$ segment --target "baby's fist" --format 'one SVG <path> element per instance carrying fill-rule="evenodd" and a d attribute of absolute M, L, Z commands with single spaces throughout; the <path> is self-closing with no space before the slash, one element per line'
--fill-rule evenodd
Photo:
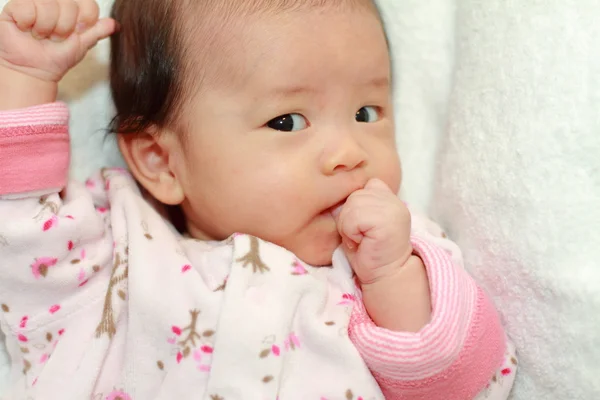
<path fill-rule="evenodd" d="M 337 226 L 343 242 L 343 247 L 353 269 L 362 284 L 372 283 L 380 279 L 392 274 L 406 262 L 412 253 L 412 247 L 410 243 L 411 219 L 409 210 L 405 205 L 390 189 L 385 183 L 377 179 L 371 179 L 364 188 L 353 193 L 349 196 L 336 219 Z"/>
<path fill-rule="evenodd" d="M 97 3 L 93 0 L 11 0 L 0 14 L 0 67 L 5 67 L 48 82 L 57 82 L 73 67 L 82 60 L 89 49 L 96 45 L 98 41 L 112 34 L 115 30 L 115 22 L 111 19 L 98 19 L 99 11 Z"/>

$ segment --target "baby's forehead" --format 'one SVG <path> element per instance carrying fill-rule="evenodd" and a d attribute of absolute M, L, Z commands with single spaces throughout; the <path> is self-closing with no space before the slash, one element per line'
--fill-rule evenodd
<path fill-rule="evenodd" d="M 195 7 L 199 7 L 203 12 L 213 12 L 235 16 L 240 16 L 258 13 L 273 13 L 306 9 L 329 8 L 333 8 L 346 9 L 360 7 L 366 7 L 372 9 L 376 9 L 375 3 L 371 0 L 204 0 L 199 3 L 189 4 Z"/>
<path fill-rule="evenodd" d="M 285 28 L 291 19 L 297 28 L 292 34 L 299 38 L 310 36 L 315 28 L 310 17 L 326 12 L 341 18 L 360 8 L 368 9 L 370 13 L 365 15 L 375 15 L 380 22 L 380 16 L 372 0 L 211 0 L 202 4 L 199 18 L 189 13 L 186 24 L 184 54 L 193 71 L 191 76 L 202 76 L 204 85 L 233 84 L 237 78 L 246 77 L 254 71 L 264 67 L 264 62 L 273 57 L 284 57 L 293 58 L 295 47 L 294 42 L 286 49 L 275 49 L 276 43 L 283 35 L 290 35 L 290 30 Z M 213 3 L 217 6 L 208 9 L 206 3 Z M 322 25 L 327 22 L 322 19 L 318 22 Z M 291 17 L 284 21 L 283 17 Z"/>

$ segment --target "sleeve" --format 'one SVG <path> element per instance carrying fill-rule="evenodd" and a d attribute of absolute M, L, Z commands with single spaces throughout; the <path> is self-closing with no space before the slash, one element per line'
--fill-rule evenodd
<path fill-rule="evenodd" d="M 110 264 L 112 256 L 112 240 L 107 232 L 106 217 L 96 208 L 90 191 L 82 184 L 67 184 L 69 154 L 68 111 L 64 104 L 56 103 L 0 113 L 0 323 L 9 340 L 13 339 L 21 344 L 43 342 L 57 333 L 49 330 L 48 326 L 63 318 L 73 315 L 90 302 L 99 300 L 103 291 L 101 279 L 94 278 L 109 272 L 104 267 Z"/>
<path fill-rule="evenodd" d="M 68 111 L 65 105 L 60 103 L 55 103 L 19 110 L 9 111 L 0 113 L 0 197 L 14 197 L 45 193 L 59 192 L 66 185 L 69 161 L 69 154 Z"/>
<path fill-rule="evenodd" d="M 514 354 L 507 358 L 508 343 L 499 316 L 488 296 L 463 269 L 460 251 L 456 245 L 444 237 L 435 237 L 428 232 L 419 228 L 413 230 L 412 243 L 415 254 L 421 258 L 427 270 L 430 286 L 432 313 L 430 323 L 417 333 L 394 332 L 376 326 L 367 313 L 361 301 L 357 302 L 349 326 L 350 337 L 381 387 L 387 400 L 424 399 L 430 400 L 506 399 L 512 385 L 511 376 L 516 368 L 516 359 Z M 503 377 L 504 392 L 495 388 L 499 377 Z M 515 365 L 509 372 L 505 366 L 507 359 Z M 496 394 L 491 397 L 481 397 L 491 393 L 492 388 Z M 506 393 L 504 398 L 497 393 Z"/>

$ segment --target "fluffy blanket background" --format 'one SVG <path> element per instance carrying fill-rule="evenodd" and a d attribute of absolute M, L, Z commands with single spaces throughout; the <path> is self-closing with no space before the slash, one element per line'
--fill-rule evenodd
<path fill-rule="evenodd" d="M 600 183 L 600 24 L 600 1 L 591 0 L 380 0 L 393 48 L 395 63 L 398 148 L 404 163 L 403 195 L 412 205 L 432 215 L 463 248 L 469 270 L 491 293 L 519 350 L 521 366 L 512 398 L 518 400 L 546 399 L 585 400 L 600 398 Z M 105 79 L 108 50 L 104 43 L 64 80 L 60 95 L 72 105 L 73 160 L 72 175 L 81 180 L 101 166 L 121 164 L 113 141 L 105 138 L 104 130 L 112 112 Z M 8 360 L 0 351 L 0 378 L 8 369 Z M 111 0 L 100 0 L 105 16 Z"/>

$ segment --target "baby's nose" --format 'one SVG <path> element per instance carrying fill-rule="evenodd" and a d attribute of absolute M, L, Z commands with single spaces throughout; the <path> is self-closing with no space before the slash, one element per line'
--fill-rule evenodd
<path fill-rule="evenodd" d="M 340 136 L 338 140 L 332 144 L 323 152 L 322 167 L 323 173 L 327 175 L 332 175 L 341 172 L 354 170 L 355 169 L 364 167 L 367 161 L 367 154 L 357 141 L 349 135 Z"/>

